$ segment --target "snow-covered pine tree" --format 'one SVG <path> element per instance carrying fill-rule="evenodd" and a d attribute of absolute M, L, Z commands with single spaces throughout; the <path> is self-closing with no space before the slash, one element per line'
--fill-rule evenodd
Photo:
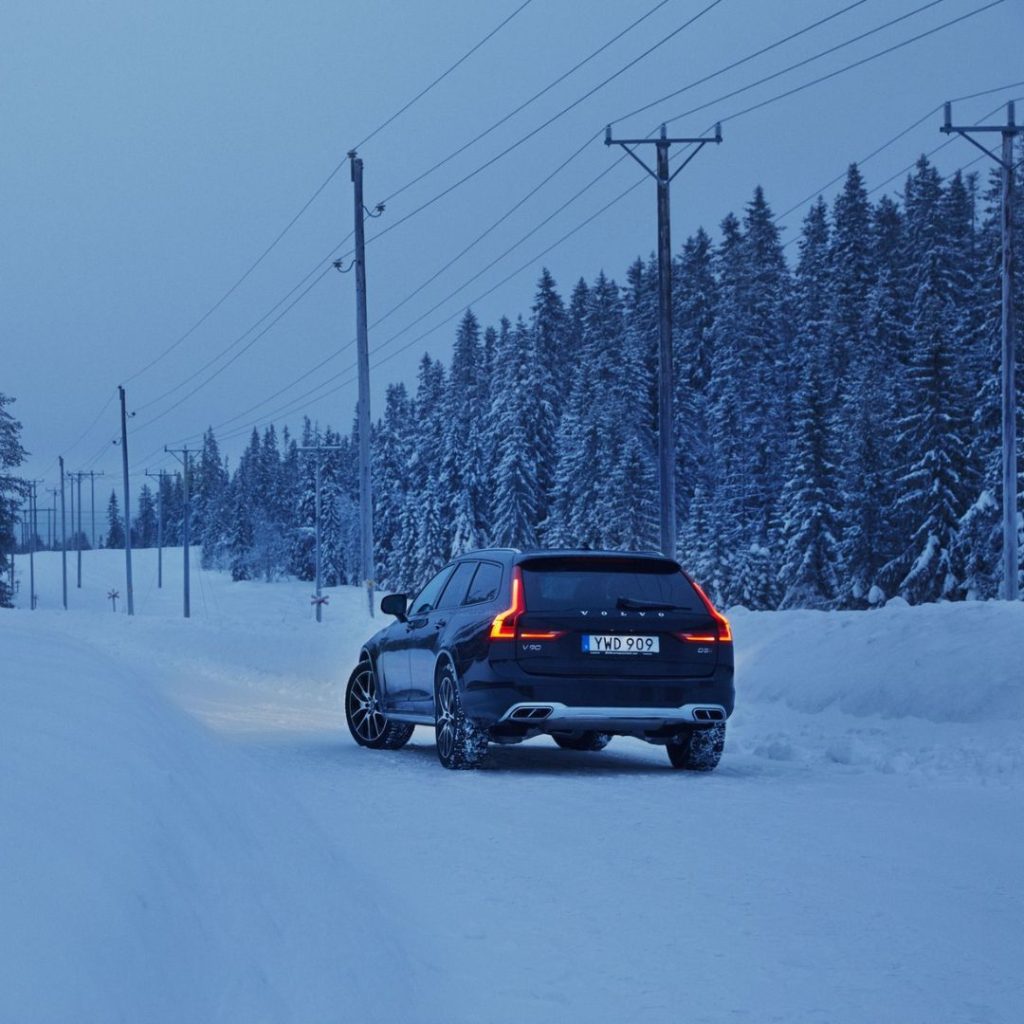
<path fill-rule="evenodd" d="M 304 581 L 315 580 L 315 524 L 316 499 L 315 489 L 317 453 L 307 451 L 302 453 L 297 469 L 292 496 L 294 529 L 288 559 L 288 570 L 290 574 Z M 301 444 L 304 448 L 317 445 L 319 439 L 319 427 L 315 431 L 308 416 L 303 419 Z"/>
<path fill-rule="evenodd" d="M 906 185 L 908 235 L 920 243 L 913 269 L 915 291 L 912 306 L 912 354 L 907 376 L 909 404 L 898 423 L 897 452 L 900 467 L 899 494 L 890 512 L 909 525 L 909 540 L 879 574 L 884 592 L 896 592 L 912 603 L 960 596 L 951 558 L 960 519 L 967 503 L 963 498 L 965 398 L 956 360 L 956 311 L 952 298 L 952 265 L 956 255 L 950 251 L 940 177 L 923 157 Z"/>
<path fill-rule="evenodd" d="M 105 545 L 108 549 L 125 548 L 125 533 L 123 520 L 120 511 L 116 491 L 112 489 L 107 508 L 107 529 Z"/>
<path fill-rule="evenodd" d="M 451 496 L 443 491 L 440 460 L 445 430 L 446 374 L 442 363 L 425 354 L 420 364 L 415 405 L 415 442 L 410 468 L 412 499 L 409 506 L 409 523 L 402 529 L 407 545 L 407 563 L 402 577 L 415 586 L 421 586 L 446 563 L 451 553 L 451 535 L 447 525 L 447 513 Z"/>
<path fill-rule="evenodd" d="M 656 263 L 636 260 L 629 270 L 621 337 L 612 363 L 620 368 L 609 377 L 601 403 L 607 454 L 602 457 L 603 484 L 599 516 L 603 525 L 602 546 L 613 549 L 646 550 L 658 547 L 659 521 L 658 513 L 659 491 L 655 449 L 657 406 L 654 386 L 658 345 Z"/>
<path fill-rule="evenodd" d="M 496 365 L 501 367 L 501 385 L 491 409 L 490 433 L 493 439 L 495 456 L 492 542 L 501 546 L 534 547 L 537 543 L 538 510 L 541 502 L 541 485 L 537 468 L 549 456 L 537 428 L 551 413 L 545 397 L 547 391 L 539 370 L 540 361 L 536 347 L 539 339 L 538 332 L 529 330 L 520 317 L 513 330 L 502 330 L 496 350 Z"/>
<path fill-rule="evenodd" d="M 373 459 L 374 529 L 375 533 L 376 579 L 382 588 L 400 591 L 407 585 L 402 577 L 403 549 L 403 510 L 409 500 L 410 486 L 409 466 L 413 441 L 412 405 L 404 384 L 392 384 L 387 387 L 384 415 L 374 435 Z"/>
<path fill-rule="evenodd" d="M 895 501 L 894 481 L 898 471 L 894 459 L 895 425 L 905 406 L 907 360 L 910 347 L 906 323 L 905 280 L 901 261 L 903 222 L 900 210 L 888 197 L 883 197 L 872 213 L 871 253 L 876 272 L 867 296 L 862 347 L 851 362 L 843 400 L 839 435 L 841 439 L 838 504 L 841 520 L 841 557 L 843 565 L 840 604 L 845 607 L 868 607 L 879 593 L 874 587 L 880 569 L 900 550 L 900 537 L 886 513 Z"/>
<path fill-rule="evenodd" d="M 573 359 L 568 349 L 568 318 L 554 279 L 544 267 L 534 298 L 530 328 L 532 335 L 531 346 L 536 366 L 532 368 L 529 385 L 535 394 L 534 406 L 535 422 L 531 425 L 532 443 L 539 454 L 536 467 L 537 487 L 537 504 L 533 521 L 533 533 L 539 542 L 542 535 L 540 524 L 546 520 L 554 486 L 554 450 L 558 425 L 567 394 L 570 379 L 569 367 Z"/>
<path fill-rule="evenodd" d="M 786 354 L 792 350 L 791 280 L 772 212 L 759 185 L 744 214 L 743 250 L 747 277 L 744 307 L 746 356 L 751 368 L 751 386 L 744 394 L 744 437 L 747 445 L 744 508 L 746 542 L 739 545 L 743 558 L 740 568 L 741 603 L 752 608 L 775 608 L 780 596 L 777 579 L 777 519 L 778 481 L 783 478 L 788 436 L 783 425 L 789 422 L 788 398 L 794 393 Z"/>
<path fill-rule="evenodd" d="M 229 566 L 233 580 L 246 580 L 255 578 L 260 570 L 253 553 L 255 528 L 255 518 L 260 480 L 259 464 L 260 460 L 260 437 L 254 426 L 248 445 L 240 457 L 237 469 L 230 486 L 230 521 L 226 539 Z"/>
<path fill-rule="evenodd" d="M 26 454 L 20 442 L 21 424 L 4 408 L 13 402 L 11 398 L 0 391 L 0 607 L 10 607 L 12 602 L 9 555 L 15 545 L 15 524 L 19 506 L 27 493 L 27 487 L 24 481 L 9 472 L 23 463 Z"/>
<path fill-rule="evenodd" d="M 834 417 L 828 394 L 827 380 L 832 368 L 826 369 L 826 350 L 810 350 L 802 368 L 801 385 L 795 398 L 791 448 L 788 468 L 780 502 L 782 561 L 779 575 L 782 592 L 780 607 L 830 609 L 835 606 L 840 589 L 836 510 L 833 505 L 835 492 L 835 456 Z"/>
<path fill-rule="evenodd" d="M 698 580 L 707 585 L 715 602 L 729 607 L 739 602 L 740 547 L 750 543 L 742 516 L 746 470 L 743 406 L 749 368 L 746 360 L 744 300 L 746 273 L 742 230 L 738 219 L 730 212 L 720 224 L 721 240 L 714 254 L 718 299 L 716 316 L 710 331 L 715 356 L 707 389 L 710 461 L 716 470 L 695 490 L 690 516 L 695 521 L 684 524 L 682 556 Z"/>
<path fill-rule="evenodd" d="M 321 456 L 321 557 L 323 582 L 325 586 L 335 586 L 350 582 L 349 573 L 352 567 L 352 557 L 349 551 L 351 532 L 348 521 L 354 513 L 358 518 L 358 506 L 353 510 L 350 491 L 351 483 L 350 479 L 354 474 L 354 453 L 351 439 L 342 437 L 328 426 L 324 432 L 323 441 L 324 447 L 341 446 L 341 450 L 324 452 Z"/>
<path fill-rule="evenodd" d="M 150 548 L 156 545 L 158 521 L 156 506 L 152 490 L 148 484 L 144 484 L 140 489 L 138 497 L 138 509 L 132 523 L 132 545 L 141 548 Z"/>
<path fill-rule="evenodd" d="M 444 499 L 443 513 L 450 523 L 450 551 L 453 556 L 483 546 L 487 531 L 485 506 L 486 470 L 484 463 L 484 441 L 482 425 L 487 406 L 488 382 L 481 375 L 480 329 L 477 318 L 468 308 L 458 327 L 441 415 L 442 425 L 442 446 L 438 452 L 440 492 Z"/>
<path fill-rule="evenodd" d="M 201 545 L 201 563 L 204 568 L 210 568 L 220 565 L 223 555 L 224 539 L 227 526 L 225 519 L 225 500 L 228 483 L 228 474 L 221 457 L 219 447 L 211 427 L 206 430 L 191 484 L 195 491 L 191 501 L 193 518 L 190 523 L 190 536 Z"/>
<path fill-rule="evenodd" d="M 603 398 L 618 364 L 617 353 L 621 351 L 623 332 L 623 308 L 618 286 L 602 272 L 586 294 L 586 309 L 580 355 L 573 373 L 573 382 L 558 433 L 558 460 L 556 465 L 551 511 L 543 533 L 549 545 L 597 549 L 603 545 L 606 525 L 602 517 L 605 491 L 610 486 L 602 473 L 616 462 L 613 450 L 615 427 Z M 577 285 L 576 294 L 584 294 Z"/>
<path fill-rule="evenodd" d="M 857 360 L 864 347 L 866 300 L 875 276 L 871 250 L 871 208 L 858 166 L 854 163 L 849 166 L 843 187 L 833 206 L 833 229 L 830 241 L 829 255 L 832 285 L 831 293 L 834 304 L 831 320 L 832 330 L 829 376 L 840 394 L 844 394 L 847 372 L 851 362 Z"/>
<path fill-rule="evenodd" d="M 695 235 L 688 238 L 674 264 L 673 346 L 675 373 L 675 429 L 677 452 L 677 501 L 680 517 L 680 537 L 689 536 L 686 525 L 699 486 L 702 502 L 711 485 L 709 475 L 713 473 L 710 454 L 708 388 L 713 366 L 713 328 L 718 297 L 713 268 L 713 249 L 711 239 L 702 228 Z M 680 554 L 689 553 L 681 545 Z"/>

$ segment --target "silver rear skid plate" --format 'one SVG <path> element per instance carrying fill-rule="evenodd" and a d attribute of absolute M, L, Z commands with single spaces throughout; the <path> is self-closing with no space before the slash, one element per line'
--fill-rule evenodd
<path fill-rule="evenodd" d="M 727 716 L 723 706 L 715 704 L 686 704 L 676 708 L 629 707 L 571 707 L 558 702 L 522 702 L 511 706 L 499 720 L 499 724 L 508 723 L 548 727 L 554 724 L 563 729 L 590 728 L 598 724 L 613 727 L 656 729 L 666 725 L 683 724 L 706 724 L 725 721 Z"/>

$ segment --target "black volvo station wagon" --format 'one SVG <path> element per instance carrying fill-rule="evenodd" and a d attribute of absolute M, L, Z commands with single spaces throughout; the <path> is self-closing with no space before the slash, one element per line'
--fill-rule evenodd
<path fill-rule="evenodd" d="M 398 749 L 408 741 L 416 725 L 434 726 L 440 764 L 452 769 L 478 767 L 491 743 L 511 744 L 539 734 L 549 734 L 561 748 L 597 751 L 615 735 L 629 735 L 666 747 L 672 767 L 707 772 L 718 765 L 734 700 L 732 635 L 728 621 L 675 561 L 656 554 L 614 552 L 490 549 L 464 554 L 440 571 L 414 598 L 396 593 L 383 598 L 380 609 L 398 620 L 375 634 L 364 646 L 344 696 L 348 724 L 355 742 L 368 748 Z"/>

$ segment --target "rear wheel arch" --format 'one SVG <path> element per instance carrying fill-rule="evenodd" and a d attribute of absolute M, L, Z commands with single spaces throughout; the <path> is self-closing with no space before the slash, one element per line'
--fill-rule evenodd
<path fill-rule="evenodd" d="M 438 655 L 435 662 L 434 673 L 434 692 L 436 698 L 436 689 L 444 669 L 450 667 L 457 685 L 459 678 L 459 672 L 453 656 L 448 650 L 442 650 Z"/>

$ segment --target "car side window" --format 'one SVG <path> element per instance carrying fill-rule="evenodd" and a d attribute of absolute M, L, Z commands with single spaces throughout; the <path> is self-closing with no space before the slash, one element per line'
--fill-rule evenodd
<path fill-rule="evenodd" d="M 454 608 L 462 604 L 469 585 L 474 575 L 478 563 L 473 561 L 459 563 L 456 567 L 435 606 L 440 609 Z"/>
<path fill-rule="evenodd" d="M 422 615 L 433 609 L 442 590 L 453 570 L 453 566 L 448 566 L 443 569 L 424 586 L 415 599 L 411 607 L 411 614 Z"/>
<path fill-rule="evenodd" d="M 476 572 L 465 599 L 465 604 L 483 603 L 496 599 L 499 593 L 502 576 L 502 570 L 500 565 L 488 562 L 481 562 Z"/>

